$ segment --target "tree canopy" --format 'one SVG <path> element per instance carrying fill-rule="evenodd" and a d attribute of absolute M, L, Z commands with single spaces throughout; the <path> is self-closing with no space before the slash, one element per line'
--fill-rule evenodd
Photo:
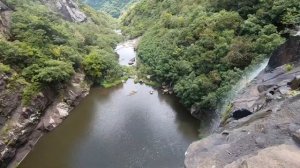
<path fill-rule="evenodd" d="M 30 98 L 29 93 L 33 93 L 46 87 L 55 87 L 63 85 L 69 82 L 75 72 L 79 72 L 86 71 L 89 79 L 98 83 L 108 80 L 115 79 L 123 75 L 116 71 L 120 70 L 114 51 L 114 46 L 122 39 L 113 31 L 115 22 L 113 18 L 101 12 L 97 12 L 87 5 L 81 4 L 80 8 L 89 18 L 85 23 L 75 23 L 64 20 L 61 16 L 49 7 L 37 0 L 7 0 L 4 2 L 14 9 L 12 16 L 10 35 L 8 39 L 0 38 L 0 73 L 13 73 L 19 79 L 25 82 L 24 98 Z M 89 59 L 93 61 L 103 62 L 104 67 L 97 69 L 90 69 L 91 64 L 87 63 Z M 103 76 L 91 75 L 89 74 L 101 73 Z"/>
<path fill-rule="evenodd" d="M 277 46 L 284 42 L 283 34 L 286 28 L 291 28 L 300 24 L 299 2 L 296 0 L 290 0 L 286 1 L 280 0 L 241 0 L 203 0 L 199 1 L 189 0 L 143 0 L 130 10 L 122 18 L 123 31 L 131 36 L 132 38 L 142 36 L 138 49 L 138 56 L 141 62 L 147 71 L 145 73 L 152 75 L 154 79 L 161 83 L 165 83 L 174 88 L 175 93 L 188 108 L 196 104 L 201 110 L 206 111 L 214 110 L 224 96 L 237 81 L 247 67 L 257 63 L 268 57 Z"/>

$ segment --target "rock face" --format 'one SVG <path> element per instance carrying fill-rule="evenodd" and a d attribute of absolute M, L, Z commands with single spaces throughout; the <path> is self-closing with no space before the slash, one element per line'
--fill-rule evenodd
<path fill-rule="evenodd" d="M 5 80 L 9 76 L 0 78 L 0 84 L 2 80 L 2 84 L 0 87 L 0 97 L 1 101 L 0 105 L 1 115 L 5 118 L 1 125 L 2 129 L 0 133 L 0 168 L 8 167 L 8 163 L 14 166 L 21 162 L 23 158 L 27 155 L 38 140 L 43 134 L 52 130 L 58 126 L 69 114 L 74 107 L 79 104 L 80 100 L 88 94 L 90 86 L 84 81 L 85 75 L 78 73 L 76 73 L 70 83 L 58 93 L 55 89 L 48 88 L 41 92 L 35 97 L 34 97 L 29 105 L 25 106 L 21 103 L 20 94 L 19 92 L 13 92 L 16 94 L 10 94 Z M 17 90 L 22 90 L 20 85 Z M 6 98 L 1 99 L 2 97 Z"/>
<path fill-rule="evenodd" d="M 75 22 L 83 22 L 87 20 L 87 16 L 81 11 L 80 10 L 77 4 L 72 0 L 41 0 L 42 2 L 47 4 L 51 7 L 56 10 L 67 20 Z"/>
<path fill-rule="evenodd" d="M 295 37 L 291 37 L 287 42 L 282 45 L 277 49 L 275 51 L 271 57 L 268 65 L 268 69 L 273 69 L 277 67 L 281 66 L 285 64 L 294 62 L 299 60 L 300 58 L 300 36 L 293 36 Z"/>
<path fill-rule="evenodd" d="M 262 167 L 277 168 L 281 167 L 296 168 L 300 166 L 300 160 L 295 158 L 300 158 L 300 105 L 299 78 L 300 74 L 299 37 L 293 37 L 275 51 L 271 57 L 267 70 L 261 73 L 252 81 L 248 87 L 241 91 L 237 97 L 232 101 L 232 112 L 249 111 L 251 115 L 235 118 L 237 120 L 228 119 L 220 129 L 213 134 L 205 138 L 190 145 L 186 153 L 185 166 L 188 168 L 250 168 Z M 285 67 L 285 63 L 294 64 L 294 68 L 288 72 Z"/>
<path fill-rule="evenodd" d="M 80 73 L 76 73 L 69 84 L 58 90 L 54 88 L 46 88 L 37 95 L 33 97 L 29 104 L 25 106 L 22 102 L 22 91 L 25 89 L 23 85 L 13 81 L 13 75 L 1 73 L 0 76 L 0 168 L 12 167 L 16 167 L 29 152 L 43 134 L 52 130 L 58 126 L 69 114 L 74 107 L 79 104 L 80 100 L 88 94 L 90 86 L 84 79 L 85 75 Z M 59 13 L 67 20 L 75 22 L 83 22 L 87 19 L 86 15 L 79 10 L 79 8 L 73 0 L 39 0 L 43 3 Z M 0 38 L 9 38 L 9 32 L 12 10 L 5 4 L 3 0 L 0 0 Z"/>
<path fill-rule="evenodd" d="M 6 38 L 9 36 L 10 20 L 11 20 L 10 17 L 11 19 L 12 10 L 1 1 L 0 2 L 0 39 L 2 35 L 3 36 Z"/>

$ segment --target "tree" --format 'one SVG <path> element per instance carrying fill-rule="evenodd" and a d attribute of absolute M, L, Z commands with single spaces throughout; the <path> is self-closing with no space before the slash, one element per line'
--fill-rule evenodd
<path fill-rule="evenodd" d="M 91 53 L 84 57 L 83 63 L 84 69 L 86 73 L 94 82 L 99 84 L 100 83 L 105 79 L 120 77 L 122 73 L 120 68 L 115 58 L 116 58 L 115 55 L 114 55 L 103 50 L 93 50 Z"/>

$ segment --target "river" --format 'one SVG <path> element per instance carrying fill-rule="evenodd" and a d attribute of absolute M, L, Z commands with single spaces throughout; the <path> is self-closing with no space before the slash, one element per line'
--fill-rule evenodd
<path fill-rule="evenodd" d="M 144 84 L 136 84 L 130 79 L 122 84 L 112 88 L 106 89 L 98 87 L 92 88 L 89 95 L 72 111 L 70 116 L 56 129 L 52 132 L 42 137 L 32 151 L 19 166 L 21 168 L 126 168 L 178 168 L 183 167 L 184 158 L 184 154 L 189 144 L 198 139 L 199 121 L 193 118 L 190 114 L 178 101 L 174 96 L 164 95 Z M 116 51 L 120 56 L 119 60 L 121 65 L 126 65 L 130 59 L 135 58 L 134 46 L 134 42 L 130 41 L 117 46 Z M 150 94 L 151 90 L 155 93 Z"/>

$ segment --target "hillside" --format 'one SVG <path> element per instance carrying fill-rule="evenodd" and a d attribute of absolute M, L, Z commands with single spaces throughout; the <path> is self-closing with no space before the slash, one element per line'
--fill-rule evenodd
<path fill-rule="evenodd" d="M 0 34 L 0 126 L 1 130 L 0 135 L 0 167 L 5 167 L 18 152 L 15 150 L 28 142 L 30 136 L 39 122 L 43 123 L 45 129 L 35 130 L 34 136 L 41 135 L 43 131 L 52 129 L 58 125 L 88 92 L 91 84 L 100 84 L 104 82 L 108 83 L 120 78 L 122 74 L 122 70 L 117 61 L 117 58 L 114 52 L 114 47 L 122 39 L 113 31 L 114 20 L 109 16 L 95 11 L 91 8 L 85 5 L 79 5 L 71 0 L 42 1 L 36 0 L 2 0 L 0 3 Z"/>
<path fill-rule="evenodd" d="M 83 0 L 83 2 L 89 5 L 98 10 L 103 11 L 107 13 L 116 18 L 118 18 L 128 7 L 134 3 L 140 1 L 138 0 Z"/>
<path fill-rule="evenodd" d="M 300 163 L 299 159 L 300 155 L 299 145 L 300 141 L 300 115 L 299 111 L 300 99 L 300 94 L 299 90 L 300 84 L 300 65 L 300 36 L 296 37 L 290 37 L 289 40 L 274 51 L 265 70 L 260 73 L 250 84 L 239 93 L 231 103 L 231 107 L 229 111 L 231 117 L 225 120 L 219 129 L 209 136 L 202 139 L 191 144 L 186 153 L 185 166 L 188 168 L 209 168 L 213 167 L 218 168 L 255 168 L 259 167 L 268 168 L 277 168 L 281 167 L 290 168 L 298 168 Z"/>
<path fill-rule="evenodd" d="M 226 97 L 227 93 L 247 70 L 269 56 L 275 48 L 285 41 L 285 33 L 289 28 L 293 28 L 300 23 L 299 2 L 295 0 L 284 1 L 280 0 L 272 1 L 260 1 L 256 0 L 246 1 L 234 1 L 222 0 L 205 1 L 177 0 L 144 0 L 139 3 L 122 18 L 123 31 L 131 36 L 132 38 L 142 36 L 138 49 L 138 57 L 141 64 L 139 68 L 145 74 L 151 75 L 152 79 L 162 84 L 166 87 L 174 90 L 175 94 L 180 98 L 182 103 L 192 110 L 193 115 L 199 117 L 205 112 L 211 112 L 216 110 L 218 106 Z"/>

